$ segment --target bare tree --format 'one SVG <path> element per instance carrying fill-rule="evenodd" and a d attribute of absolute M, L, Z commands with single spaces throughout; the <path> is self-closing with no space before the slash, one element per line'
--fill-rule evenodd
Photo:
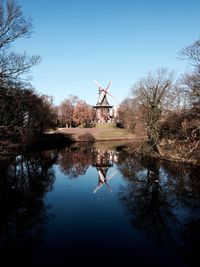
<path fill-rule="evenodd" d="M 148 74 L 147 77 L 140 79 L 139 82 L 132 87 L 132 94 L 136 99 L 138 103 L 142 106 L 144 111 L 143 115 L 146 125 L 147 132 L 150 146 L 155 150 L 157 150 L 157 146 L 159 142 L 160 136 L 160 121 L 163 110 L 165 106 L 169 104 L 169 99 L 172 95 L 171 90 L 172 89 L 174 73 L 170 72 L 166 69 L 159 69 L 157 72 Z"/>
<path fill-rule="evenodd" d="M 187 91 L 192 104 L 199 107 L 199 112 L 200 110 L 200 38 L 193 43 L 193 44 L 186 47 L 181 51 L 181 56 L 189 61 L 194 68 L 193 72 L 190 74 L 185 74 L 183 80 L 183 82 L 186 86 Z"/>
<path fill-rule="evenodd" d="M 30 68 L 36 64 L 38 64 L 40 60 L 40 56 L 34 56 L 28 57 L 26 53 L 18 54 L 13 52 L 9 52 L 10 45 L 16 40 L 20 38 L 29 37 L 32 31 L 32 24 L 31 20 L 24 17 L 21 9 L 17 2 L 13 0 L 0 0 L 0 81 L 3 86 L 7 83 L 11 81 L 12 82 L 17 82 L 22 80 L 20 76 L 25 73 L 27 73 Z"/>
<path fill-rule="evenodd" d="M 70 99 L 65 99 L 67 100 L 64 100 L 58 108 L 58 119 L 60 124 L 63 125 L 68 126 L 66 127 L 71 127 L 73 114 L 73 108 L 71 104 Z"/>
<path fill-rule="evenodd" d="M 197 108 L 199 105 L 199 112 L 200 110 L 200 71 L 196 70 L 193 73 L 189 74 L 185 74 L 183 79 L 183 83 L 185 84 L 187 88 L 186 89 L 188 93 L 191 104 Z"/>
<path fill-rule="evenodd" d="M 2 54 L 0 51 L 0 79 L 2 86 L 6 86 L 8 83 L 13 82 L 21 82 L 26 80 L 27 82 L 27 79 L 22 79 L 21 76 L 29 71 L 31 67 L 39 63 L 41 57 L 37 56 L 33 56 L 29 57 L 25 52 L 21 54 L 13 53 L 15 52 L 9 53 L 7 51 L 3 51 Z"/>
<path fill-rule="evenodd" d="M 25 53 L 17 53 L 10 51 L 11 44 L 20 38 L 30 37 L 32 30 L 32 24 L 31 20 L 24 17 L 21 8 L 15 0 L 0 0 L 0 142 L 8 141 L 15 142 L 24 142 L 31 141 L 47 129 L 55 125 L 55 116 L 52 105 L 52 100 L 46 96 L 41 96 L 35 93 L 30 84 L 28 86 L 26 77 L 24 75 L 29 71 L 31 67 L 40 62 L 39 56 L 29 56 Z"/>
<path fill-rule="evenodd" d="M 26 19 L 23 15 L 20 6 L 17 5 L 16 1 L 12 0 L 8 0 L 6 1 L 0 0 L 0 49 L 1 49 L 6 46 L 7 46 L 15 40 L 21 37 L 29 37 L 32 29 L 32 24 L 30 19 Z"/>
<path fill-rule="evenodd" d="M 127 98 L 123 100 L 119 107 L 118 114 L 118 124 L 120 127 L 124 127 L 131 131 L 135 129 L 136 121 L 135 117 L 136 105 L 137 107 L 135 100 L 131 98 Z"/>
<path fill-rule="evenodd" d="M 200 39 L 196 40 L 192 45 L 186 46 L 185 49 L 184 47 L 180 53 L 181 57 L 184 59 L 186 59 L 190 61 L 193 66 L 198 68 L 199 70 L 200 66 Z"/>
<path fill-rule="evenodd" d="M 184 82 L 187 87 L 188 87 L 190 95 L 192 102 L 198 102 L 199 105 L 200 103 L 200 39 L 197 39 L 192 45 L 188 46 L 181 51 L 181 55 L 184 57 L 185 56 L 187 60 L 189 60 L 192 66 L 194 66 L 194 71 L 190 74 L 186 74 L 184 77 Z"/>
<path fill-rule="evenodd" d="M 183 76 L 183 83 L 185 86 L 186 92 L 187 92 L 190 105 L 190 109 L 188 111 L 186 115 L 187 127 L 189 133 L 190 131 L 190 136 L 189 136 L 191 140 L 195 139 L 199 139 L 200 133 L 200 38 L 193 43 L 193 44 L 188 46 L 184 48 L 181 52 L 182 57 L 188 59 L 191 64 L 194 68 L 192 72 L 188 74 L 188 73 Z"/>

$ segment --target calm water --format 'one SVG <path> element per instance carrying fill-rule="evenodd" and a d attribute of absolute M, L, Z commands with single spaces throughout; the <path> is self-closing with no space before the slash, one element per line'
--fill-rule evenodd
<path fill-rule="evenodd" d="M 119 147 L 116 149 L 99 144 L 97 148 L 89 146 L 69 147 L 59 150 L 53 150 L 29 153 L 0 161 L 0 256 L 1 266 L 7 266 L 11 263 L 18 263 L 22 266 L 73 266 L 79 262 L 90 266 L 123 264 L 123 266 L 199 266 L 200 244 L 200 176 L 198 168 L 150 159 L 142 159 L 138 156 L 134 156 L 123 151 Z M 7 264 L 2 264 L 5 259 Z"/>

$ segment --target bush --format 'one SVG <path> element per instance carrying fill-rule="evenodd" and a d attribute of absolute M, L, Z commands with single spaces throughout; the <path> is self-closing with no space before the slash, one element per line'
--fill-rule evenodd
<path fill-rule="evenodd" d="M 195 140 L 200 138 L 200 128 L 197 126 L 199 125 L 199 121 L 198 114 L 191 109 L 188 110 L 180 112 L 176 112 L 174 111 L 169 113 L 167 117 L 166 117 L 164 121 L 162 121 L 160 130 L 161 138 L 165 139 L 169 139 L 174 140 L 172 139 L 181 140 L 189 139 L 191 140 Z"/>
<path fill-rule="evenodd" d="M 85 134 L 79 136 L 80 141 L 88 142 L 93 143 L 95 142 L 95 138 L 89 133 L 85 133 Z"/>

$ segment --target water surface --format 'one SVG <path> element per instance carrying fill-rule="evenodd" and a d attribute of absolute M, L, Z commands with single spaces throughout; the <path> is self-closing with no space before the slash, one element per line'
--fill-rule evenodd
<path fill-rule="evenodd" d="M 58 263 L 62 266 L 72 266 L 80 262 L 92 266 L 100 264 L 146 266 L 197 266 L 200 250 L 200 177 L 198 168 L 150 159 L 145 159 L 137 155 L 126 153 L 123 149 L 99 145 L 95 147 L 87 145 L 76 145 L 58 150 L 52 150 L 28 153 L 15 157 L 11 157 L 0 162 L 1 177 L 0 182 L 0 257 L 1 261 L 6 260 L 6 266 L 13 262 L 25 266 L 54 266 Z"/>

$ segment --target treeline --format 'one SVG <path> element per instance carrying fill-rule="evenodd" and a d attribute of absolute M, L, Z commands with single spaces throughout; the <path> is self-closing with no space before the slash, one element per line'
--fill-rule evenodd
<path fill-rule="evenodd" d="M 31 21 L 23 16 L 20 6 L 13 0 L 4 1 L 0 0 L 0 144 L 6 144 L 9 142 L 28 142 L 33 140 L 47 128 L 55 125 L 56 120 L 56 116 L 52 106 L 52 100 L 50 97 L 38 94 L 32 87 L 29 80 L 26 75 L 32 66 L 37 65 L 40 61 L 40 56 L 29 56 L 25 53 L 17 53 L 12 51 L 12 44 L 18 39 L 28 37 L 30 36 L 33 28 Z"/>
<path fill-rule="evenodd" d="M 94 110 L 91 105 L 87 104 L 84 100 L 79 99 L 79 97 L 74 95 L 70 95 L 69 97 L 62 102 L 59 106 L 55 107 L 55 109 L 57 116 L 57 126 L 60 127 L 68 127 L 66 128 L 75 127 L 92 127 L 96 124 L 94 123 L 95 119 L 95 114 Z"/>
<path fill-rule="evenodd" d="M 200 38 L 191 45 L 186 47 L 180 52 L 182 58 L 190 61 L 192 68 L 190 72 L 183 75 L 179 78 L 175 80 L 175 74 L 165 69 L 160 69 L 155 72 L 149 73 L 132 86 L 130 96 L 121 103 L 119 110 L 119 124 L 135 132 L 138 137 L 146 136 L 148 141 L 143 144 L 141 150 L 151 154 L 155 152 L 165 157 L 192 162 L 200 162 L 200 75 Z"/>

